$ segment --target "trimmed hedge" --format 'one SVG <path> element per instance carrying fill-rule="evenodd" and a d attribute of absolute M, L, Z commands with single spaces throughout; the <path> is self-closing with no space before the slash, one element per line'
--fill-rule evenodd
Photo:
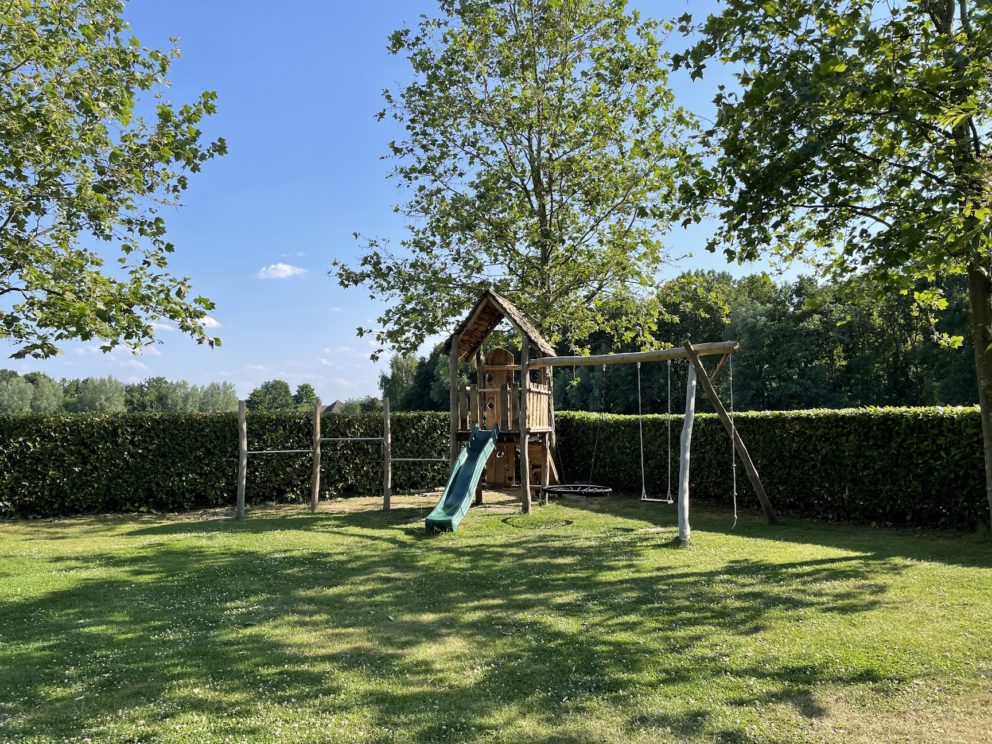
<path fill-rule="evenodd" d="M 988 520 L 980 416 L 977 408 L 881 408 L 738 413 L 734 419 L 777 512 L 837 521 L 969 529 Z M 637 417 L 564 412 L 557 415 L 558 433 L 566 479 L 588 480 L 594 447 L 596 451 L 592 480 L 625 492 L 641 492 Z M 690 474 L 692 499 L 730 504 L 732 489 L 730 440 L 715 414 L 698 414 L 694 425 Z M 645 467 L 649 492 L 664 494 L 667 490 L 667 416 L 644 417 Z M 743 468 L 738 461 L 738 503 L 745 508 L 760 508 Z M 672 416 L 672 489 L 677 494 L 678 454 L 681 416 Z"/>
<path fill-rule="evenodd" d="M 783 513 L 844 521 L 968 529 L 987 520 L 979 410 L 972 408 L 893 408 L 739 413 L 735 420 L 776 509 Z M 0 515 L 45 516 L 139 510 L 174 511 L 233 504 L 236 490 L 237 451 L 236 414 L 82 414 L 71 416 L 0 416 Z M 564 412 L 558 414 L 558 434 L 566 480 L 587 480 L 596 449 L 592 479 L 623 492 L 640 493 L 638 417 Z M 322 447 L 322 490 L 326 496 L 381 493 L 382 458 L 380 442 L 324 443 Z M 731 489 L 730 441 L 714 414 L 699 414 L 694 428 L 691 469 L 693 499 L 729 505 Z M 278 454 L 249 457 L 248 501 L 301 501 L 309 495 L 310 456 Z M 395 457 L 446 457 L 448 416 L 445 412 L 395 413 L 391 422 Z M 249 449 L 310 447 L 310 414 L 249 413 Z M 654 493 L 666 492 L 667 416 L 644 417 L 647 488 Z M 443 484 L 447 474 L 445 464 L 393 463 L 393 480 L 396 491 L 424 489 Z M 324 415 L 323 436 L 380 436 L 383 424 L 378 414 Z M 677 491 L 678 452 L 681 418 L 672 416 L 672 486 Z M 758 509 L 742 467 L 738 467 L 739 504 Z"/>
<path fill-rule="evenodd" d="M 237 485 L 237 415 L 226 414 L 83 414 L 68 416 L 0 416 L 0 515 L 42 516 L 143 510 L 176 511 L 233 504 Z M 321 490 L 325 495 L 382 493 L 382 450 L 380 442 L 323 442 Z M 299 501 L 309 496 L 311 465 L 309 454 L 269 454 L 249 457 L 246 494 L 249 501 Z M 395 413 L 392 419 L 393 454 L 398 457 L 447 457 L 447 415 L 443 413 Z M 303 448 L 311 446 L 311 417 L 308 413 L 286 414 L 248 413 L 249 449 Z M 375 414 L 341 415 L 325 414 L 322 420 L 322 436 L 382 436 L 382 416 Z M 445 464 L 393 463 L 393 484 L 397 491 L 431 487 L 443 483 L 448 473 Z"/>

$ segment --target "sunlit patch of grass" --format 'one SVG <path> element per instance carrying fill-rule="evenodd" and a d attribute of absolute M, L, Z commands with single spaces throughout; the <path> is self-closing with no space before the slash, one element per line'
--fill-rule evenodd
<path fill-rule="evenodd" d="M 256 509 L 241 523 L 222 511 L 172 516 L 114 516 L 0 524 L 0 741 L 508 742 L 845 741 L 987 741 L 992 715 L 992 547 L 972 537 L 824 525 L 799 521 L 773 528 L 749 516 L 735 530 L 724 512 L 696 510 L 692 547 L 676 548 L 673 508 L 620 498 L 566 501 L 520 515 L 510 498 L 489 494 L 485 507 L 472 509 L 459 532 L 427 537 L 420 522 L 433 502 L 405 496 L 385 515 L 372 498 L 331 501 L 313 516 L 297 506 Z"/>

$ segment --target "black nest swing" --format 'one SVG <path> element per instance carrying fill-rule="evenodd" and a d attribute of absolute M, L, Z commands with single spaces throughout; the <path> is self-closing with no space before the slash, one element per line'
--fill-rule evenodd
<path fill-rule="evenodd" d="M 565 483 L 545 486 L 543 490 L 546 496 L 569 496 L 598 497 L 611 495 L 613 491 L 612 487 L 591 483 L 594 469 L 601 427 L 597 427 L 592 456 L 590 463 L 589 482 Z M 671 494 L 671 458 L 669 453 L 668 464 L 668 492 L 666 498 L 655 498 L 648 495 L 645 485 L 643 417 L 640 368 L 642 363 L 637 362 L 637 384 L 638 418 L 640 449 L 640 469 L 642 489 L 640 500 L 672 504 L 674 501 Z M 671 361 L 668 359 L 667 368 L 668 387 L 667 402 L 668 453 L 671 449 Z M 602 365 L 603 381 L 601 387 L 601 417 L 605 416 L 605 406 L 606 364 Z"/>
<path fill-rule="evenodd" d="M 612 488 L 606 486 L 589 483 L 569 483 L 567 484 L 556 484 L 543 487 L 543 492 L 550 496 L 583 496 L 587 498 L 594 497 L 606 496 L 612 493 Z"/>

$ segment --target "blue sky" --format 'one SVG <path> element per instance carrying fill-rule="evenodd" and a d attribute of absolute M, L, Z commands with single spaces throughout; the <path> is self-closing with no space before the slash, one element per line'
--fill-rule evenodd
<path fill-rule="evenodd" d="M 110 374 L 128 383 L 156 374 L 198 383 L 232 380 L 243 397 L 265 379 L 282 378 L 294 386 L 309 381 L 325 401 L 376 392 L 379 368 L 369 360 L 370 344 L 355 336 L 355 328 L 375 318 L 382 307 L 361 290 L 342 290 L 326 273 L 332 259 L 358 256 L 352 232 L 399 239 L 404 227 L 391 208 L 402 196 L 386 177 L 389 164 L 379 159 L 395 131 L 389 122 L 375 123 L 373 116 L 382 106 L 381 89 L 401 85 L 409 76 L 403 60 L 386 54 L 388 33 L 436 9 L 432 0 L 379 0 L 363 3 L 290 0 L 277 6 L 256 0 L 131 0 L 126 14 L 135 34 L 147 46 L 167 47 L 169 37 L 177 36 L 184 56 L 174 65 L 168 97 L 178 104 L 192 99 L 203 89 L 217 90 L 219 111 L 205 126 L 206 135 L 226 137 L 230 152 L 194 176 L 181 208 L 165 217 L 177 250 L 172 266 L 176 274 L 192 276 L 196 290 L 217 302 L 213 317 L 224 346 L 214 350 L 199 346 L 172 330 L 160 333 L 161 343 L 138 357 L 122 350 L 103 355 L 94 345 L 70 344 L 58 358 L 0 363 L 21 372 L 40 370 L 56 378 Z M 701 115 L 709 115 L 715 83 L 730 78 L 726 71 L 714 70 L 702 84 L 678 75 L 672 80 L 681 104 Z M 728 268 L 721 258 L 700 250 L 708 230 L 678 231 L 668 240 L 674 253 L 691 255 L 678 268 Z M 689 8 L 700 14 L 706 3 L 632 1 L 647 16 L 675 17 Z M 285 278 L 260 278 L 266 274 L 293 273 Z"/>

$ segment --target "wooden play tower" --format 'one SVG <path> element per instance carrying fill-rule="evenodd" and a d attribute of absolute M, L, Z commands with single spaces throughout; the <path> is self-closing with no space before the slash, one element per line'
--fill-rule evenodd
<path fill-rule="evenodd" d="M 475 425 L 487 430 L 498 424 L 500 431 L 495 456 L 487 462 L 486 481 L 490 488 L 520 487 L 523 509 L 529 512 L 532 488 L 538 489 L 557 482 L 552 377 L 548 368 L 537 369 L 525 374 L 531 360 L 555 356 L 554 349 L 511 302 L 490 289 L 486 291 L 443 346 L 449 358 L 450 400 L 450 461 L 454 463 L 462 441 L 468 438 Z M 496 348 L 483 355 L 482 348 L 486 340 L 504 320 L 519 334 L 521 351 L 519 361 L 508 349 Z M 474 358 L 478 372 L 476 384 L 459 385 L 459 365 Z M 481 501 L 481 487 L 475 497 Z"/>
<path fill-rule="evenodd" d="M 730 438 L 735 456 L 739 459 L 770 524 L 776 521 L 775 512 L 732 417 L 718 396 L 714 382 L 726 362 L 740 348 L 736 341 L 701 343 L 684 342 L 681 347 L 615 354 L 561 357 L 510 301 L 488 288 L 443 346 L 449 358 L 450 400 L 450 460 L 453 470 L 463 441 L 468 440 L 475 426 L 490 431 L 499 426 L 495 455 L 486 462 L 486 484 L 491 488 L 520 487 L 522 511 L 530 512 L 532 489 L 542 489 L 547 500 L 547 487 L 558 482 L 559 473 L 553 397 L 553 367 L 598 365 L 637 364 L 639 373 L 641 363 L 681 360 L 688 362 L 685 413 L 680 445 L 678 494 L 679 538 L 683 543 L 689 541 L 689 463 L 697 379 Z M 504 320 L 516 331 L 520 340 L 519 360 L 508 349 L 494 348 L 483 356 L 482 349 L 487 339 Z M 461 385 L 458 365 L 474 358 L 478 372 L 475 384 Z M 642 500 L 648 500 L 644 486 L 643 433 L 641 437 Z M 702 357 L 717 357 L 716 366 L 709 372 L 703 364 Z M 481 503 L 482 487 L 476 486 L 475 501 Z M 736 473 L 734 469 L 734 497 L 736 505 Z"/>

